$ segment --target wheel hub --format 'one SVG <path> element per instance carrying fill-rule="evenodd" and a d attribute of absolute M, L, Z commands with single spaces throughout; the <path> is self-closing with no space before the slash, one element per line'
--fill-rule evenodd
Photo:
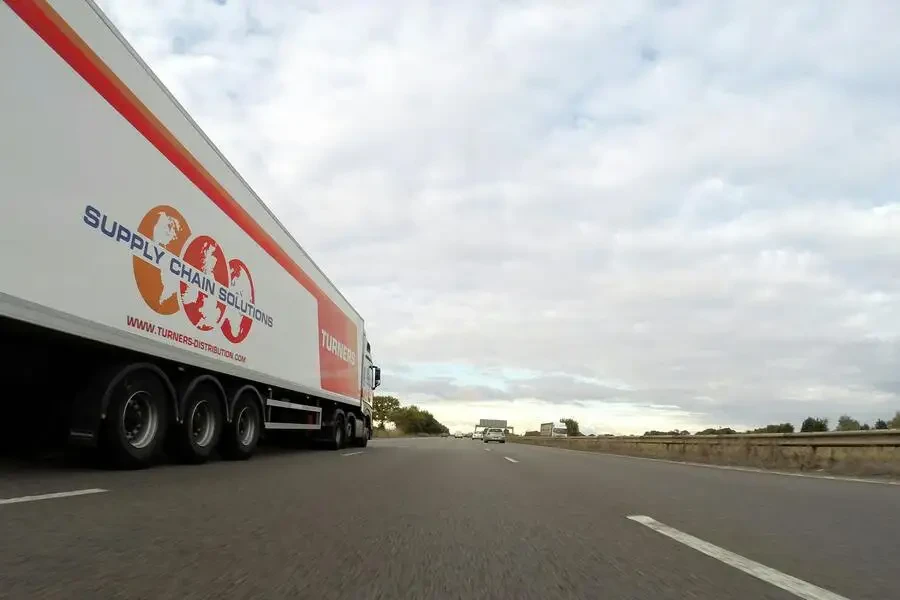
<path fill-rule="evenodd" d="M 122 429 L 127 443 L 135 448 L 143 448 L 152 442 L 158 429 L 159 423 L 157 410 L 148 392 L 138 391 L 128 398 L 122 412 Z"/>

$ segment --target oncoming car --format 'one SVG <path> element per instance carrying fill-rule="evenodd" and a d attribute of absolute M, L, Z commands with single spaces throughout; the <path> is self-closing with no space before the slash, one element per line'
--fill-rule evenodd
<path fill-rule="evenodd" d="M 506 443 L 506 434 L 502 428 L 489 428 L 484 431 L 483 438 L 483 442 L 487 443 L 491 441 L 495 441 L 501 443 Z"/>

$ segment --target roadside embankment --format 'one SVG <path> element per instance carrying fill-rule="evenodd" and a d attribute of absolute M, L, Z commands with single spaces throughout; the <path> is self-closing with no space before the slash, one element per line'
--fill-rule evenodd
<path fill-rule="evenodd" d="M 375 429 L 372 435 L 376 438 L 397 438 L 420 437 L 440 437 L 442 434 L 416 433 L 406 433 L 399 429 L 383 430 Z"/>
<path fill-rule="evenodd" d="M 741 434 L 698 436 L 611 436 L 560 438 L 515 436 L 510 438 L 511 442 L 630 456 L 713 464 L 796 471 L 825 471 L 833 474 L 900 477 L 900 429 L 871 431 L 777 434 Z"/>

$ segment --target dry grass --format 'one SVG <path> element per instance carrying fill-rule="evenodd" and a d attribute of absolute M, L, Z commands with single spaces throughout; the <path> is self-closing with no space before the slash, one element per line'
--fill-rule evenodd
<path fill-rule="evenodd" d="M 668 437 L 603 437 L 557 438 L 523 437 L 509 440 L 514 442 L 630 456 L 792 471 L 820 471 L 847 475 L 900 477 L 900 431 L 880 431 L 876 432 L 844 432 L 809 434 L 765 434 Z"/>

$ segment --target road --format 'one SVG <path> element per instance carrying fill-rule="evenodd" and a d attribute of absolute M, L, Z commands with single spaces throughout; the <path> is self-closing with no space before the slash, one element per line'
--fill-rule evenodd
<path fill-rule="evenodd" d="M 0 467 L 0 598 L 142 598 L 230 598 L 426 598 L 755 599 L 838 598 L 882 600 L 900 597 L 900 486 L 802 478 L 696 467 L 519 445 L 435 438 L 375 440 L 364 451 L 270 451 L 244 463 L 215 462 L 200 467 L 167 465 L 140 472 L 113 472 L 76 468 Z M 694 538 L 674 539 L 629 516 L 646 518 Z M 80 490 L 106 490 L 36 501 L 27 496 Z M 708 556 L 689 545 L 714 544 Z"/>

